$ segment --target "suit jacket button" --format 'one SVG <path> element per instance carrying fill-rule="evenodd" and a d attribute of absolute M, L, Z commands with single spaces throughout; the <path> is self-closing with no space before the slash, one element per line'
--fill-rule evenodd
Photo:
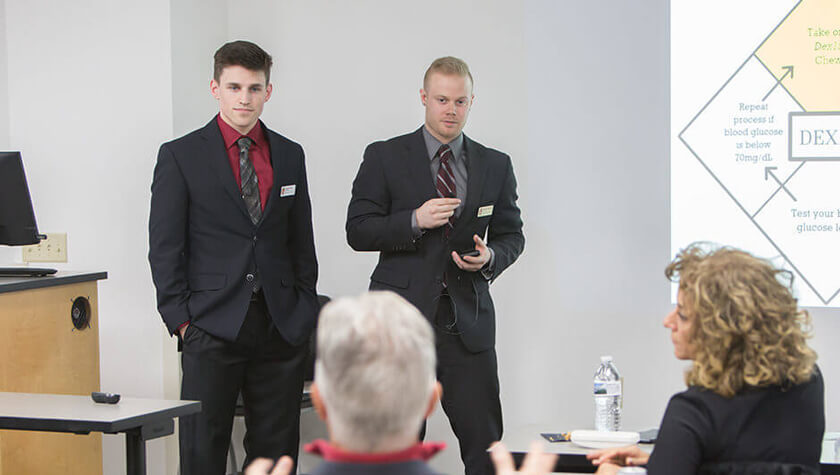
<path fill-rule="evenodd" d="M 254 274 L 249 273 L 249 274 L 246 275 L 246 281 L 250 283 L 251 282 L 253 282 L 255 278 Z"/>

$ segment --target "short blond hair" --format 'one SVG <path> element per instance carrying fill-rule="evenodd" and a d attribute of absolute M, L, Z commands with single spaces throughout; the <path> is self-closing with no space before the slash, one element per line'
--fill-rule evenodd
<path fill-rule="evenodd" d="M 807 311 L 799 308 L 791 291 L 793 276 L 791 272 L 777 268 L 768 261 L 757 258 L 746 252 L 728 247 L 704 250 L 709 246 L 696 243 L 680 251 L 664 272 L 673 281 L 678 278 L 680 290 L 683 296 L 683 310 L 692 323 L 690 339 L 694 349 L 693 363 L 686 375 L 686 385 L 706 388 L 725 397 L 732 397 L 747 386 L 758 387 L 777 385 L 786 387 L 807 382 L 814 372 L 817 355 L 806 343 L 810 329 L 810 317 Z"/>
<path fill-rule="evenodd" d="M 467 63 L 461 59 L 450 56 L 446 56 L 434 60 L 425 73 L 423 81 L 423 86 L 425 90 L 428 86 L 428 81 L 432 74 L 437 73 L 448 75 L 454 75 L 468 78 L 470 82 L 470 90 L 473 90 L 474 82 Z"/>

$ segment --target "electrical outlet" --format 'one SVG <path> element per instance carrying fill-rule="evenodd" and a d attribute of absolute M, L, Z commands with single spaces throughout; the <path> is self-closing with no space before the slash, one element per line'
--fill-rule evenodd
<path fill-rule="evenodd" d="M 67 233 L 47 233 L 47 239 L 41 241 L 39 244 L 24 246 L 22 252 L 23 256 L 22 258 L 24 262 L 67 262 Z"/>

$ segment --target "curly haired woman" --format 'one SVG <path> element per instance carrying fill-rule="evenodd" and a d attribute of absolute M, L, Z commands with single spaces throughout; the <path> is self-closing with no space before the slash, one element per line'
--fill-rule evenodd
<path fill-rule="evenodd" d="M 697 243 L 681 251 L 665 270 L 667 278 L 679 281 L 678 304 L 665 318 L 664 326 L 670 330 L 675 357 L 693 362 L 685 377 L 688 389 L 671 397 L 661 424 L 654 451 L 649 455 L 635 446 L 594 452 L 588 456 L 599 468 L 597 473 L 616 473 L 621 465 L 647 465 L 648 474 L 817 474 L 824 428 L 824 390 L 822 377 L 815 363 L 817 354 L 805 344 L 811 319 L 806 311 L 799 309 L 790 289 L 792 274 L 745 252 L 730 248 L 707 251 Z"/>

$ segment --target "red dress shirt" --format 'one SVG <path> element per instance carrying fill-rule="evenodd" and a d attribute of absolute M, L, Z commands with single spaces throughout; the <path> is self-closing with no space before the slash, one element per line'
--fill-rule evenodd
<path fill-rule="evenodd" d="M 418 443 L 406 449 L 396 452 L 374 454 L 349 452 L 339 448 L 322 439 L 318 439 L 304 446 L 306 452 L 319 455 L 327 461 L 336 462 L 371 464 L 386 463 L 396 463 L 414 460 L 426 461 L 445 448 L 446 444 L 442 442 L 428 443 Z"/>
<path fill-rule="evenodd" d="M 273 171 L 270 158 L 270 149 L 261 122 L 259 122 L 245 135 L 253 141 L 249 149 L 249 158 L 252 162 L 257 176 L 262 211 L 264 211 L 273 185 Z M 236 183 L 241 188 L 239 157 L 240 150 L 237 142 L 243 135 L 234 129 L 223 120 L 220 115 L 217 115 L 217 122 L 221 132 Z"/>

